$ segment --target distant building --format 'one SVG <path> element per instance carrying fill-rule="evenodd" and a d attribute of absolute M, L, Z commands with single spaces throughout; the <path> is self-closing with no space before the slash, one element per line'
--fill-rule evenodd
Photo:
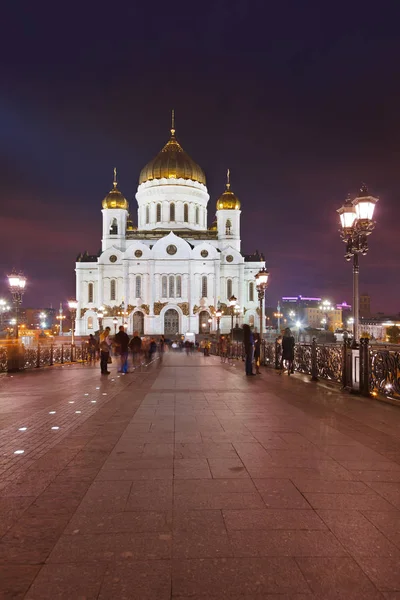
<path fill-rule="evenodd" d="M 359 300 L 359 311 L 360 317 L 364 317 L 367 318 L 371 316 L 371 300 L 369 294 L 361 294 Z"/>
<path fill-rule="evenodd" d="M 309 297 L 300 295 L 295 297 L 282 297 L 282 310 L 283 316 L 287 323 L 293 323 L 300 321 L 304 327 L 310 327 L 318 329 L 323 329 L 327 325 L 332 331 L 343 327 L 342 307 L 347 310 L 352 308 L 346 302 L 336 305 L 332 304 L 332 309 L 327 312 L 321 308 L 322 297 Z"/>
<path fill-rule="evenodd" d="M 57 311 L 53 308 L 23 308 L 23 318 L 21 319 L 26 325 L 28 329 L 42 329 L 42 323 L 45 323 L 45 328 L 50 329 L 57 323 L 56 319 L 56 315 Z M 41 315 L 45 315 L 45 318 L 41 318 L 40 314 Z"/>

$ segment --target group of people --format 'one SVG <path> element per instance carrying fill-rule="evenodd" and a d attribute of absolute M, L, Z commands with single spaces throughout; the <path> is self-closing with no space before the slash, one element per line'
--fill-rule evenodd
<path fill-rule="evenodd" d="M 251 376 L 261 374 L 260 370 L 261 344 L 261 339 L 259 333 L 253 333 L 249 325 L 243 324 L 243 340 L 245 355 L 245 368 L 246 376 Z M 290 328 L 286 328 L 283 336 L 279 336 L 277 340 L 277 350 L 280 354 L 278 361 L 280 368 L 280 373 L 282 374 L 286 365 L 289 375 L 294 372 L 294 359 L 295 339 L 291 332 Z M 255 367 L 255 374 L 253 371 L 253 364 Z"/>
<path fill-rule="evenodd" d="M 89 338 L 89 356 L 92 361 L 99 353 L 101 374 L 105 375 L 109 375 L 108 365 L 112 362 L 112 349 L 115 356 L 118 356 L 120 362 L 118 372 L 126 374 L 128 371 L 128 365 L 129 353 L 131 353 L 133 366 L 137 366 L 141 364 L 143 355 L 151 362 L 158 348 L 161 359 L 165 348 L 165 343 L 164 336 L 161 336 L 158 347 L 154 338 L 146 339 L 142 339 L 136 330 L 131 339 L 125 331 L 125 327 L 121 325 L 117 334 L 112 338 L 110 334 L 110 327 L 107 327 L 101 332 L 98 341 L 92 334 Z"/>

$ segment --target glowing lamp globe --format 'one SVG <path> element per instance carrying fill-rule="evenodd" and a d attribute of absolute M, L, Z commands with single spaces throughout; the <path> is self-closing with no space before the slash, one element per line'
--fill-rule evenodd
<path fill-rule="evenodd" d="M 367 188 L 364 184 L 360 191 L 358 196 L 354 199 L 353 203 L 356 213 L 357 219 L 364 221 L 372 222 L 376 203 L 377 203 L 378 199 L 370 195 Z"/>
<path fill-rule="evenodd" d="M 357 218 L 356 210 L 350 197 L 348 196 L 343 206 L 336 211 L 339 213 L 341 225 L 344 233 L 350 232 L 353 227 L 354 223 Z"/>
<path fill-rule="evenodd" d="M 258 287 L 263 288 L 267 287 L 269 276 L 269 272 L 263 267 L 256 275 L 255 277 L 256 281 Z"/>
<path fill-rule="evenodd" d="M 70 309 L 71 310 L 76 310 L 78 306 L 78 302 L 75 300 L 70 300 L 68 301 L 68 305 Z"/>

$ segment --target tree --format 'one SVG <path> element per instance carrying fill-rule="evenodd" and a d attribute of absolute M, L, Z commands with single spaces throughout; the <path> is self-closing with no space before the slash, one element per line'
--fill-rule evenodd
<path fill-rule="evenodd" d="M 389 343 L 391 343 L 396 344 L 400 342 L 400 329 L 398 326 L 394 325 L 395 326 L 388 327 L 386 330 L 386 335 L 387 335 L 389 339 Z"/>

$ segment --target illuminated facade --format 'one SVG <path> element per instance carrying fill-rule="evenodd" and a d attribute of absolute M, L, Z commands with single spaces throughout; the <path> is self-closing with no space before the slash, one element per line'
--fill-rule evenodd
<path fill-rule="evenodd" d="M 225 191 L 217 201 L 216 220 L 207 228 L 207 208 L 209 199 L 204 172 L 184 151 L 175 137 L 175 130 L 172 126 L 170 139 L 158 155 L 141 170 L 136 196 L 137 204 L 137 228 L 130 220 L 128 202 L 119 190 L 115 170 L 113 188 L 103 200 L 102 218 L 103 224 L 102 249 L 99 256 L 79 255 L 76 264 L 76 296 L 78 303 L 76 329 L 77 335 L 86 335 L 108 325 L 114 330 L 114 326 L 124 323 L 129 334 L 136 330 L 145 335 L 162 334 L 169 336 L 177 334 L 208 332 L 216 329 L 215 312 L 219 302 L 224 313 L 220 326 L 222 332 L 230 331 L 229 299 L 233 294 L 242 310 L 241 321 L 258 327 L 258 302 L 254 276 L 265 264 L 263 256 L 257 253 L 246 257 L 241 252 L 240 225 L 241 208 L 240 201 L 230 188 L 229 171 Z M 99 313 L 104 315 L 101 323 Z"/>

